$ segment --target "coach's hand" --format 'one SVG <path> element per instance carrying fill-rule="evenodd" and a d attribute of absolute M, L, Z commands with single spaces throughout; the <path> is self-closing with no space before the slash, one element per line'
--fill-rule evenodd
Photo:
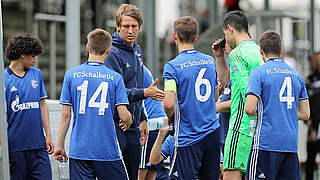
<path fill-rule="evenodd" d="M 64 148 L 57 146 L 55 151 L 54 154 L 55 159 L 61 162 L 62 162 L 63 158 L 64 157 L 66 161 L 68 161 L 68 157 L 66 153 Z"/>
<path fill-rule="evenodd" d="M 47 136 L 46 139 L 46 149 L 48 153 L 48 154 L 52 154 L 54 151 L 54 147 L 53 142 L 51 136 Z"/>
<path fill-rule="evenodd" d="M 145 120 L 141 122 L 140 123 L 139 128 L 141 136 L 140 141 L 141 146 L 142 146 L 144 145 L 146 141 L 148 136 L 147 121 Z"/>
<path fill-rule="evenodd" d="M 163 101 L 164 97 L 164 92 L 161 90 L 156 87 L 158 86 L 156 86 L 159 80 L 157 78 L 149 87 L 144 89 L 144 95 L 145 97 L 149 97 L 156 100 L 161 101 Z"/>

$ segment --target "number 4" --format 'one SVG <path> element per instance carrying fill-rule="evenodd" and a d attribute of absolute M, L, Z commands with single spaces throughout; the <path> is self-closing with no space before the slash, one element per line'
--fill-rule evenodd
<path fill-rule="evenodd" d="M 294 97 L 292 95 L 292 82 L 291 77 L 285 77 L 285 78 L 279 93 L 279 98 L 280 102 L 287 102 L 287 109 L 292 109 L 292 104 L 294 101 Z M 287 87 L 286 95 L 287 93 L 287 96 L 283 96 L 284 92 Z"/>

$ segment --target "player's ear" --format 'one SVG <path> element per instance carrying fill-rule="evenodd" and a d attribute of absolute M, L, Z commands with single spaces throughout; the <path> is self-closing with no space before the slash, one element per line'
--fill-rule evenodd
<path fill-rule="evenodd" d="M 264 55 L 264 53 L 261 47 L 260 48 L 260 53 L 263 57 Z"/>
<path fill-rule="evenodd" d="M 281 48 L 280 53 L 280 58 L 283 52 L 283 48 Z"/>
<path fill-rule="evenodd" d="M 106 55 L 108 55 L 110 51 L 110 45 L 106 50 Z"/>
<path fill-rule="evenodd" d="M 194 44 L 199 38 L 199 34 L 197 34 L 194 40 Z"/>
<path fill-rule="evenodd" d="M 174 41 L 178 40 L 178 38 L 176 32 L 173 32 L 173 39 Z"/>
<path fill-rule="evenodd" d="M 86 44 L 86 50 L 89 54 L 90 52 L 88 46 L 88 44 Z"/>

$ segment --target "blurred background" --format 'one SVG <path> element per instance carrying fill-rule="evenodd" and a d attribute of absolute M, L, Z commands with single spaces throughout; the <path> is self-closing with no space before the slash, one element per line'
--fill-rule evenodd
<path fill-rule="evenodd" d="M 289 64 L 300 72 L 305 80 L 311 72 L 309 62 L 310 57 L 316 52 L 320 52 L 320 0 L 66 0 L 2 0 L 3 38 L 4 46 L 9 38 L 20 32 L 29 32 L 39 37 L 45 45 L 45 53 L 38 58 L 37 67 L 41 69 L 49 99 L 58 100 L 60 96 L 62 83 L 65 72 L 70 68 L 85 62 L 87 58 L 85 48 L 87 34 L 95 28 L 103 28 L 112 34 L 115 30 L 114 14 L 119 4 L 124 3 L 133 4 L 140 8 L 143 14 L 144 20 L 143 28 L 137 40 L 144 52 L 144 64 L 150 69 L 154 76 L 160 80 L 160 85 L 162 89 L 162 74 L 164 63 L 170 60 L 178 54 L 173 39 L 173 32 L 172 27 L 173 21 L 181 16 L 189 15 L 198 19 L 200 27 L 200 38 L 196 44 L 198 50 L 212 56 L 211 46 L 213 42 L 223 36 L 221 19 L 226 12 L 238 9 L 243 10 L 249 19 L 250 31 L 253 40 L 257 41 L 259 37 L 265 30 L 272 29 L 280 33 L 283 39 L 284 52 L 283 57 Z M 300 127 L 299 148 L 299 156 L 303 170 L 306 157 L 307 125 L 301 123 Z M 52 132 L 55 139 L 59 118 L 60 111 L 57 101 L 49 101 Z M 4 66 L 8 67 L 9 61 L 4 58 Z M 314 176 L 320 179 L 318 170 Z"/>

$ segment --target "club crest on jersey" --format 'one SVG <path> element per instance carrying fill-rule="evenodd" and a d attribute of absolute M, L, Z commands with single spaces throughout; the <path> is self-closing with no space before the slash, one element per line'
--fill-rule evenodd
<path fill-rule="evenodd" d="M 12 101 L 11 106 L 12 111 L 17 112 L 21 110 L 32 109 L 38 109 L 39 107 L 39 103 L 37 102 L 30 102 L 22 103 L 20 104 L 19 96 L 17 94 L 14 101 Z"/>
<path fill-rule="evenodd" d="M 238 65 L 233 65 L 233 69 L 232 67 L 233 71 L 234 72 L 238 72 L 239 70 L 237 66 Z"/>
<path fill-rule="evenodd" d="M 31 84 L 33 88 L 37 88 L 38 86 L 38 82 L 35 80 L 31 80 Z"/>

